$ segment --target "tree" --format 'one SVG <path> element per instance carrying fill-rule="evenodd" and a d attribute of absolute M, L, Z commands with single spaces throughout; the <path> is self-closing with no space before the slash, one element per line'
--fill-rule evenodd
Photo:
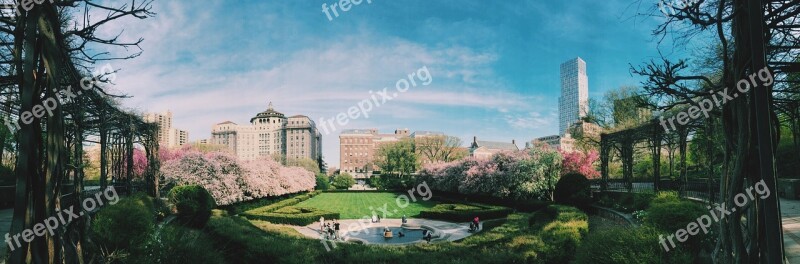
<path fill-rule="evenodd" d="M 330 189 L 331 185 L 330 178 L 326 175 L 317 172 L 316 177 L 316 182 L 315 189 L 318 190 L 326 190 Z"/>
<path fill-rule="evenodd" d="M 317 162 L 311 159 L 307 158 L 288 158 L 287 157 L 285 166 L 290 166 L 299 167 L 303 168 L 316 174 L 321 172 L 320 171 L 320 167 Z"/>
<path fill-rule="evenodd" d="M 600 174 L 595 168 L 594 163 L 599 159 L 599 155 L 597 151 L 581 152 L 574 151 L 576 152 L 561 152 L 563 159 L 562 163 L 563 167 L 561 174 L 564 175 L 568 173 L 577 173 L 585 176 L 586 178 L 591 179 L 599 178 Z"/>
<path fill-rule="evenodd" d="M 676 61 L 664 58 L 658 62 L 652 61 L 640 67 L 632 67 L 632 72 L 645 77 L 644 88 L 659 110 L 700 107 L 701 102 L 714 102 L 715 97 L 735 94 L 736 98 L 727 100 L 713 109 L 706 118 L 720 118 L 723 142 L 716 142 L 726 148 L 719 174 L 721 199 L 728 202 L 725 209 L 730 210 L 735 197 L 757 182 L 763 181 L 768 189 L 776 189 L 775 143 L 778 139 L 779 127 L 774 102 L 775 83 L 787 81 L 779 73 L 798 72 L 796 55 L 799 50 L 796 31 L 800 24 L 796 18 L 800 11 L 796 1 L 717 0 L 670 7 L 667 19 L 652 32 L 660 40 L 670 35 L 672 39 L 686 40 L 696 37 L 710 37 L 719 47 L 714 68 L 721 75 L 712 75 L 691 69 L 686 60 Z M 713 255 L 714 261 L 720 263 L 782 263 L 784 258 L 778 199 L 773 195 L 741 210 L 735 210 L 720 221 L 717 243 Z M 657 4 L 652 6 L 650 14 L 660 15 Z M 797 86 L 790 86 L 782 91 L 797 93 Z"/>
<path fill-rule="evenodd" d="M 334 177 L 332 185 L 336 188 L 345 190 L 356 184 L 356 182 L 352 175 L 351 175 L 347 173 L 343 173 L 338 175 Z"/>
<path fill-rule="evenodd" d="M 414 143 L 412 139 L 404 139 L 394 143 L 387 143 L 380 146 L 375 156 L 375 163 L 384 175 L 389 174 L 394 174 L 401 178 L 415 172 L 418 167 L 418 162 Z"/>
<path fill-rule="evenodd" d="M 448 162 L 460 159 L 464 157 L 464 153 L 457 150 L 463 145 L 463 141 L 458 137 L 443 135 L 428 135 L 426 136 L 419 136 L 414 139 L 416 150 L 420 158 L 433 163 L 440 162 Z"/>

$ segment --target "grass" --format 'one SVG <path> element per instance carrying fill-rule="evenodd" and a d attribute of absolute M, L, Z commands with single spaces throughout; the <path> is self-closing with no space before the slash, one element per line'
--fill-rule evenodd
<path fill-rule="evenodd" d="M 342 219 L 359 219 L 365 217 L 371 217 L 373 211 L 379 216 L 384 217 L 384 210 L 387 211 L 385 218 L 401 219 L 404 214 L 408 217 L 415 217 L 419 215 L 420 211 L 434 207 L 437 203 L 431 200 L 425 201 L 417 197 L 415 202 L 407 196 L 409 203 L 404 208 L 397 204 L 406 205 L 407 200 L 403 198 L 398 198 L 403 194 L 387 193 L 323 193 L 296 205 L 298 207 L 311 207 L 339 213 Z"/>

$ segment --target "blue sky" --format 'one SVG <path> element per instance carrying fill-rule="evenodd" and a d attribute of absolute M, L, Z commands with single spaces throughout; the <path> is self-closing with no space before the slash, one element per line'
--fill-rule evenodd
<path fill-rule="evenodd" d="M 414 87 L 371 112 L 369 117 L 350 121 L 345 128 L 377 128 L 388 134 L 397 128 L 440 131 L 461 137 L 467 145 L 475 135 L 481 140 L 517 141 L 519 146 L 536 137 L 556 134 L 558 130 L 559 63 L 578 56 L 587 61 L 590 98 L 599 98 L 606 90 L 639 83 L 640 78 L 629 74 L 629 63 L 637 65 L 658 57 L 659 52 L 670 54 L 677 51 L 668 41 L 659 45 L 649 33 L 664 17 L 633 17 L 656 3 L 644 0 L 639 7 L 634 0 L 591 1 L 587 0 L 491 1 L 411 1 L 367 0 L 330 21 L 321 8 L 323 2 L 332 5 L 335 1 L 214 1 L 177 1 L 157 0 L 154 5 L 155 19 L 129 20 L 105 28 L 101 34 L 117 34 L 123 29 L 122 40 L 144 38 L 143 55 L 133 60 L 111 62 L 118 69 L 115 90 L 133 97 L 124 101 L 123 106 L 143 112 L 172 110 L 174 117 L 174 126 L 188 130 L 192 141 L 210 137 L 211 125 L 229 120 L 242 125 L 272 102 L 277 110 L 289 115 L 304 114 L 318 122 L 321 117 L 330 118 L 370 96 L 369 92 L 393 86 L 396 81 L 423 66 L 428 67 L 433 79 L 431 85 Z M 338 132 L 323 136 L 323 155 L 330 166 L 339 166 Z"/>

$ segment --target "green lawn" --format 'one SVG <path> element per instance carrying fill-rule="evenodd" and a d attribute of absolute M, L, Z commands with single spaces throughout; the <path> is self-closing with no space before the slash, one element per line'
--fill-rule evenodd
<path fill-rule="evenodd" d="M 403 214 L 409 217 L 414 217 L 418 215 L 420 211 L 431 208 L 437 204 L 431 200 L 423 201 L 420 197 L 416 197 L 416 202 L 412 200 L 407 195 L 408 203 L 406 206 L 406 199 L 397 197 L 403 194 L 387 193 L 349 193 L 322 193 L 310 199 L 297 204 L 296 207 L 311 207 L 339 213 L 342 219 L 357 219 L 365 217 L 371 217 L 373 209 L 378 216 L 389 218 L 402 218 Z M 399 200 L 399 204 L 406 207 L 399 206 L 397 200 Z M 383 213 L 385 209 L 388 213 Z"/>

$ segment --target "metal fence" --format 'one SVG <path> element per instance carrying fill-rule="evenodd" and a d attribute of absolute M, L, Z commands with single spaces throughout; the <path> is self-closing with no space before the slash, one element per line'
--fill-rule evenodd
<path fill-rule="evenodd" d="M 665 180 L 659 182 L 659 191 L 676 191 L 683 197 L 697 199 L 713 203 L 719 201 L 719 190 L 720 186 L 719 181 L 715 180 L 701 179 L 696 180 L 683 181 Z M 622 191 L 639 193 L 655 191 L 655 182 L 649 181 L 627 182 L 623 180 L 615 180 L 607 181 L 606 191 Z M 599 191 L 603 190 L 603 179 L 590 180 L 591 186 L 593 191 Z"/>

